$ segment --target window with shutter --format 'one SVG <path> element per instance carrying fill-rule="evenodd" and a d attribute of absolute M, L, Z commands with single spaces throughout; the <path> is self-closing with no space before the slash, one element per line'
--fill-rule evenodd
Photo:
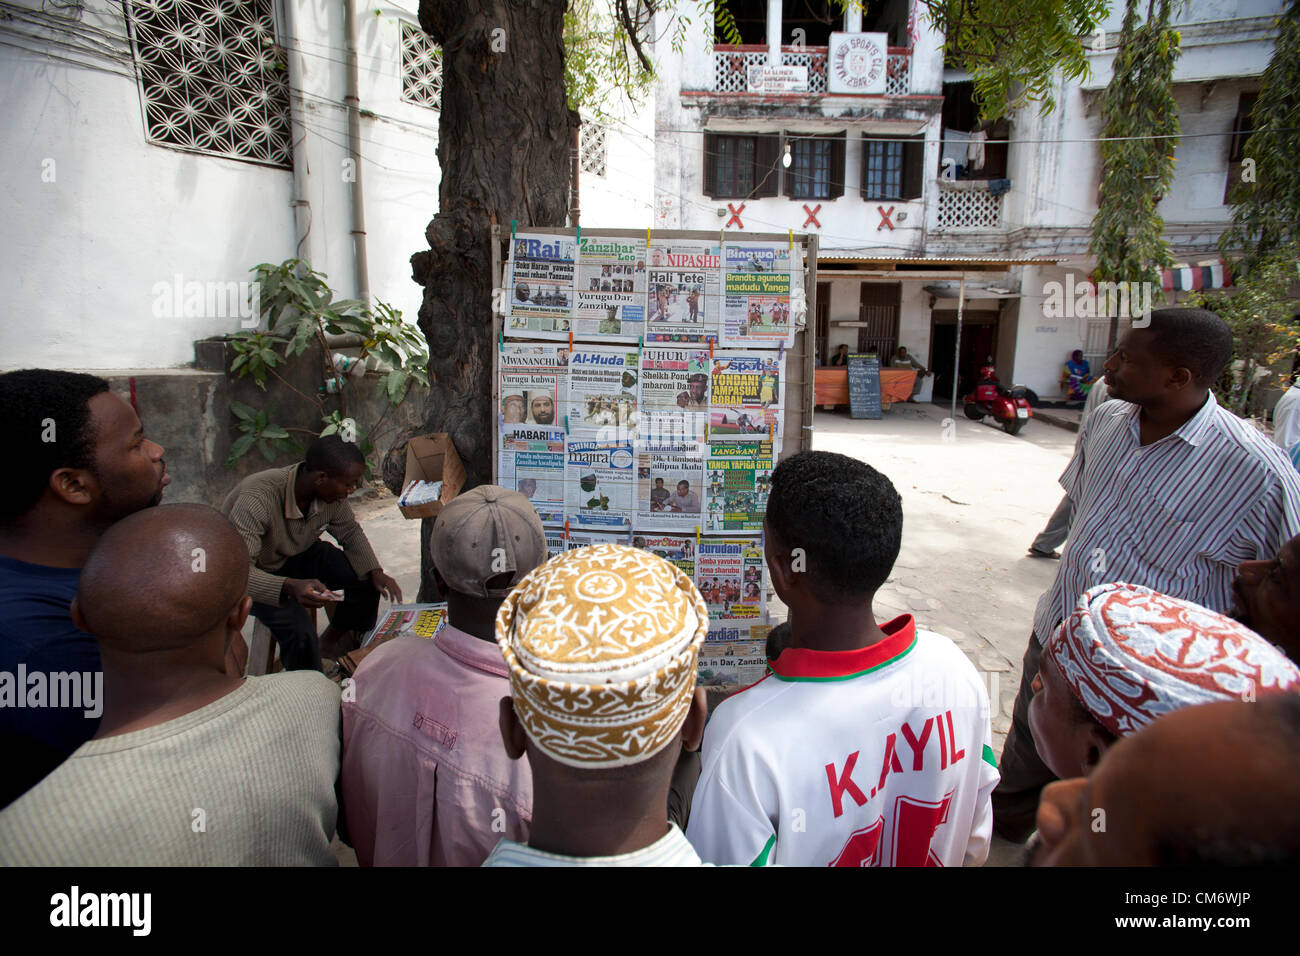
<path fill-rule="evenodd" d="M 787 174 L 786 195 L 793 199 L 832 199 L 843 195 L 844 165 L 844 133 L 834 137 L 814 137 L 792 138 L 791 143 L 792 164 Z"/>

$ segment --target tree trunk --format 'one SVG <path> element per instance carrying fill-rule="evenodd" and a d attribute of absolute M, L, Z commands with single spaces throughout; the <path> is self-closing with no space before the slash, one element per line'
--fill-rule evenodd
<path fill-rule="evenodd" d="M 565 0 L 420 0 L 420 26 L 441 46 L 443 79 L 438 154 L 441 169 L 440 210 L 425 230 L 430 249 L 412 255 L 413 279 L 425 288 L 417 321 L 429 345 L 430 390 L 425 413 L 425 431 L 449 432 L 468 473 L 467 487 L 490 481 L 492 456 L 490 412 L 493 291 L 500 278 L 491 274 L 490 228 L 493 214 L 502 227 L 564 226 L 570 182 L 570 149 L 578 115 L 568 109 L 565 93 L 563 31 Z M 421 529 L 421 602 L 437 598 L 428 546 L 433 522 L 425 519 Z"/>

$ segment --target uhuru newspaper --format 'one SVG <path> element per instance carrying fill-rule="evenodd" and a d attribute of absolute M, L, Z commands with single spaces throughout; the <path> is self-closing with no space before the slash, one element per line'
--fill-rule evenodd
<path fill-rule="evenodd" d="M 568 432 L 571 438 L 577 436 L 585 440 L 630 441 L 636 438 L 638 421 L 638 349 L 613 346 L 585 346 L 573 351 L 569 359 L 568 397 L 566 411 Z"/>
<path fill-rule="evenodd" d="M 773 445 L 767 441 L 737 441 L 711 445 L 706 463 L 706 531 L 758 532 L 762 530 L 773 465 Z"/>
<path fill-rule="evenodd" d="M 716 351 L 711 366 L 709 429 L 710 443 L 751 439 L 762 437 L 773 441 L 778 449 L 782 431 L 784 399 L 783 386 L 784 357 L 774 352 L 758 353 L 752 352 Z"/>
<path fill-rule="evenodd" d="M 703 520 L 703 446 L 697 443 L 651 447 L 637 446 L 637 487 L 635 527 L 640 530 L 692 532 L 701 527 Z"/>
<path fill-rule="evenodd" d="M 575 334 L 584 338 L 613 337 L 636 339 L 644 333 L 646 290 L 646 264 L 647 246 L 645 240 L 590 237 L 583 236 L 579 242 L 578 275 L 576 285 L 576 307 L 572 327 Z"/>
<path fill-rule="evenodd" d="M 529 499 L 543 523 L 563 523 L 565 504 L 565 434 L 563 428 L 547 427 L 524 424 L 504 425 L 501 430 L 497 482 L 500 486 L 518 491 Z"/>
<path fill-rule="evenodd" d="M 632 540 L 633 546 L 654 554 L 668 561 L 694 581 L 695 573 L 696 537 L 692 535 L 670 535 L 634 532 Z"/>
<path fill-rule="evenodd" d="M 519 337 L 567 338 L 571 329 L 575 275 L 575 240 L 570 237 L 520 233 L 511 241 L 505 335 Z"/>
<path fill-rule="evenodd" d="M 563 403 L 567 395 L 569 352 L 562 346 L 506 344 L 498 356 L 498 407 L 499 421 L 503 431 L 510 425 L 520 424 L 563 427 Z"/>
<path fill-rule="evenodd" d="M 640 416 L 639 435 L 644 441 L 655 444 L 703 442 L 709 413 L 709 353 L 705 350 L 659 349 L 647 348 L 640 355 Z"/>
<path fill-rule="evenodd" d="M 566 514 L 573 524 L 595 530 L 623 530 L 630 527 L 633 507 L 633 475 L 635 459 L 631 442 L 580 441 L 570 436 L 566 453 Z"/>
<path fill-rule="evenodd" d="M 648 343 L 673 344 L 706 344 L 717 341 L 720 323 L 719 277 L 721 266 L 720 247 L 715 244 L 674 240 L 651 240 L 647 278 L 647 319 L 644 339 Z"/>
<path fill-rule="evenodd" d="M 728 242 L 724 247 L 724 297 L 722 345 L 734 347 L 776 347 L 791 344 L 791 276 L 793 251 L 788 245 L 745 242 Z"/>

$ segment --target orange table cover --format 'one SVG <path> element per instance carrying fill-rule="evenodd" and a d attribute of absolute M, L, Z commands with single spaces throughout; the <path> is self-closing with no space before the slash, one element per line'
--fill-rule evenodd
<path fill-rule="evenodd" d="M 849 405 L 847 369 L 842 367 L 820 367 L 815 370 L 815 405 Z M 882 405 L 906 401 L 911 395 L 917 371 L 913 369 L 896 369 L 882 368 L 880 372 Z"/>

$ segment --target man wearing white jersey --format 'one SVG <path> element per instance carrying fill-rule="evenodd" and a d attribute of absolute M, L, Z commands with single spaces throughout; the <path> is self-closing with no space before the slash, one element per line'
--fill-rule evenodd
<path fill-rule="evenodd" d="M 902 502 L 889 480 L 862 462 L 827 452 L 802 452 L 782 462 L 774 472 L 765 523 L 766 557 L 776 592 L 791 610 L 791 644 L 771 664 L 768 676 L 720 704 L 705 732 L 701 773 L 686 834 L 704 860 L 721 864 L 843 866 L 980 865 L 987 856 L 992 820 L 990 795 L 997 782 L 987 695 L 974 667 L 951 640 L 917 628 L 911 614 L 877 625 L 872 608 L 873 595 L 886 580 L 901 547 Z"/>

